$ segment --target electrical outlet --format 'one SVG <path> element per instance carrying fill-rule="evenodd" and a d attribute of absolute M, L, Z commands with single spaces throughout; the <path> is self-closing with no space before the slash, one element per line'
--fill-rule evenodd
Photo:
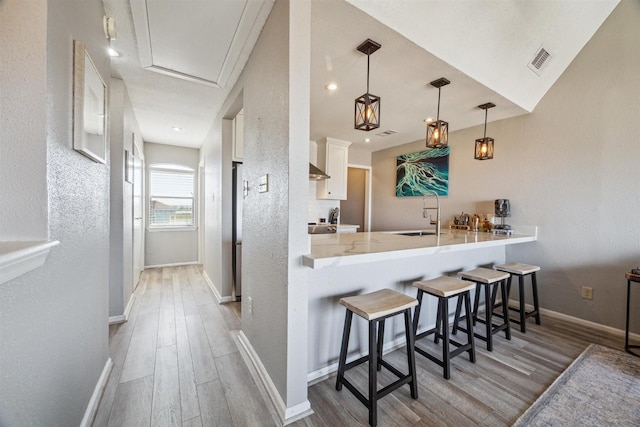
<path fill-rule="evenodd" d="M 248 310 L 250 315 L 254 314 L 253 313 L 253 301 L 252 297 L 248 297 Z"/>
<path fill-rule="evenodd" d="M 592 300 L 593 298 L 593 288 L 584 286 L 582 288 L 582 298 Z"/>

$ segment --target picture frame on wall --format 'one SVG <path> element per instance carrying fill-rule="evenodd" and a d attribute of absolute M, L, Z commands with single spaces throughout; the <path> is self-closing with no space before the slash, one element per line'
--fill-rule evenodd
<path fill-rule="evenodd" d="M 106 164 L 107 133 L 107 100 L 106 85 L 81 41 L 74 40 L 73 81 L 73 148 L 77 151 L 96 162 Z"/>
<path fill-rule="evenodd" d="M 444 196 L 448 195 L 449 178 L 449 161 L 450 147 L 428 149 L 423 151 L 402 155 L 397 157 L 396 168 L 396 197 L 405 197 L 422 196 L 428 191 L 434 191 L 440 196 Z"/>
<path fill-rule="evenodd" d="M 125 176 L 125 181 L 129 183 L 133 183 L 133 179 L 134 173 L 133 174 L 134 161 L 134 157 L 132 153 L 128 150 L 125 150 L 124 162 L 125 168 L 124 166 Z"/>

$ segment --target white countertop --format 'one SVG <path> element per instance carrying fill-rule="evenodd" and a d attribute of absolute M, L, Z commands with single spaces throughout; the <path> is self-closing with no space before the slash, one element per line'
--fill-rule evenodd
<path fill-rule="evenodd" d="M 445 230 L 439 237 L 434 235 L 418 236 L 406 236 L 400 235 L 395 232 L 375 232 L 343 233 L 310 235 L 311 241 L 311 253 L 302 257 L 303 264 L 314 269 L 347 265 L 433 254 L 529 242 L 537 240 L 537 227 L 521 227 L 519 234 L 507 235 L 499 235 L 483 232 Z"/>

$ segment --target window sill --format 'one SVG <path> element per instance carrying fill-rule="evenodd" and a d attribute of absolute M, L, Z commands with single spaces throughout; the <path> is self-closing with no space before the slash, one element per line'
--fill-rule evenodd
<path fill-rule="evenodd" d="M 178 232 L 182 231 L 183 232 L 194 231 L 198 230 L 196 226 L 177 226 L 175 227 L 149 227 L 148 226 L 147 231 L 152 233 L 157 232 Z"/>
<path fill-rule="evenodd" d="M 51 248 L 59 244 L 59 241 L 0 241 L 0 284 L 7 282 L 26 273 L 42 266 L 46 260 Z"/>

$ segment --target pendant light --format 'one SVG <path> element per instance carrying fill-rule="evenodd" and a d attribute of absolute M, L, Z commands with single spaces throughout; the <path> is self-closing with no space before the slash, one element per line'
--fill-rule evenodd
<path fill-rule="evenodd" d="M 437 116 L 436 120 L 427 124 L 426 148 L 442 148 L 448 146 L 448 122 L 439 119 L 440 103 L 440 99 L 441 87 L 450 84 L 450 81 L 443 77 L 429 83 L 438 89 L 438 101 Z"/>
<path fill-rule="evenodd" d="M 484 160 L 493 159 L 494 149 L 494 139 L 486 136 L 486 132 L 487 120 L 488 109 L 495 107 L 495 104 L 491 103 L 486 103 L 478 106 L 478 108 L 485 110 L 484 137 L 480 139 L 475 139 L 475 160 Z"/>
<path fill-rule="evenodd" d="M 367 92 L 355 100 L 355 110 L 354 125 L 355 129 L 360 130 L 369 131 L 380 127 L 380 98 L 369 93 L 369 61 L 370 55 L 378 50 L 382 45 L 370 39 L 366 39 L 357 49 L 359 51 L 367 55 Z"/>

